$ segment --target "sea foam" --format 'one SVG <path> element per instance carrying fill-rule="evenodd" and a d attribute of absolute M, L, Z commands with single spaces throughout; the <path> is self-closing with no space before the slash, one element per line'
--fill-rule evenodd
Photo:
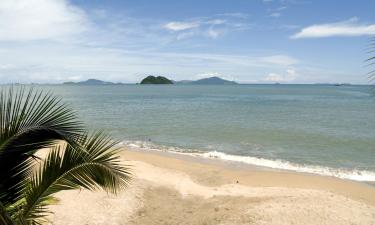
<path fill-rule="evenodd" d="M 178 154 L 190 155 L 190 156 L 206 158 L 235 162 L 264 167 L 275 169 L 286 170 L 290 171 L 308 173 L 326 176 L 330 176 L 339 178 L 365 182 L 375 182 L 375 172 L 373 171 L 353 169 L 339 168 L 335 168 L 313 165 L 308 165 L 295 163 L 279 159 L 274 160 L 257 157 L 233 155 L 224 153 L 223 152 L 213 151 L 206 152 L 194 149 L 189 149 L 177 147 L 158 145 L 151 142 L 137 141 L 125 141 L 120 144 L 131 149 L 143 150 L 162 151 Z"/>

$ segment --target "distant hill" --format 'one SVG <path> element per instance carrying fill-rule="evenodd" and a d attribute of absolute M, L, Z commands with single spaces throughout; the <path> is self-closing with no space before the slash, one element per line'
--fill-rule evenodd
<path fill-rule="evenodd" d="M 229 85 L 237 84 L 236 82 L 223 79 L 219 77 L 208 77 L 210 78 L 206 78 L 191 82 L 193 83 L 191 84 L 203 84 L 220 85 L 226 85 L 231 84 Z"/>
<path fill-rule="evenodd" d="M 219 77 L 211 77 L 198 80 L 189 80 L 173 81 L 163 76 L 147 76 L 147 77 L 143 79 L 140 83 L 141 84 L 167 84 L 188 85 L 230 85 L 237 84 L 236 82 L 223 79 Z M 76 82 L 65 82 L 62 84 L 67 85 L 121 85 L 125 83 L 117 83 L 95 79 L 88 79 L 88 80 Z"/>
<path fill-rule="evenodd" d="M 156 76 L 158 77 L 153 76 L 149 76 L 145 78 L 141 81 L 140 85 L 141 84 L 173 84 L 173 82 L 167 78 L 162 76 Z"/>
<path fill-rule="evenodd" d="M 186 80 L 174 82 L 177 84 L 193 84 L 210 85 L 230 85 L 237 84 L 236 82 L 223 79 L 219 77 L 208 77 L 210 78 L 199 79 L 201 80 L 192 81 Z"/>
<path fill-rule="evenodd" d="M 62 84 L 66 84 L 70 85 L 74 84 L 83 85 L 108 85 L 121 84 L 123 83 L 116 83 L 110 82 L 94 79 L 89 79 L 85 81 L 75 82 L 65 82 Z"/>

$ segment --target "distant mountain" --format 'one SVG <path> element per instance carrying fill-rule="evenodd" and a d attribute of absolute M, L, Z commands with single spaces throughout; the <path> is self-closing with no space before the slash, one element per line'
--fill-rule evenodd
<path fill-rule="evenodd" d="M 158 77 L 152 76 L 148 76 L 142 80 L 140 84 L 173 84 L 173 82 L 167 78 L 162 76 L 156 76 Z"/>
<path fill-rule="evenodd" d="M 219 85 L 230 85 L 237 84 L 237 83 L 233 81 L 229 81 L 221 78 L 219 77 L 208 77 L 210 78 L 206 78 L 191 82 L 193 83 L 191 84 L 202 84 Z"/>
<path fill-rule="evenodd" d="M 143 79 L 140 83 L 141 84 L 167 84 L 188 85 L 230 85 L 237 84 L 236 82 L 223 79 L 219 77 L 211 77 L 198 80 L 189 80 L 173 81 L 163 76 L 147 76 L 147 77 Z M 89 79 L 85 81 L 73 82 L 65 82 L 62 84 L 67 85 L 121 85 L 125 83 L 117 83 L 95 79 Z"/>
<path fill-rule="evenodd" d="M 75 82 L 64 82 L 63 84 L 73 85 L 72 84 L 78 85 L 76 84 L 81 85 L 108 85 L 121 84 L 123 83 L 116 83 L 110 82 L 94 79 L 89 79 L 85 81 Z"/>
<path fill-rule="evenodd" d="M 208 77 L 210 78 L 206 78 L 194 81 L 186 80 L 174 82 L 177 84 L 188 84 L 205 85 L 230 85 L 237 84 L 236 82 L 223 79 L 219 77 Z"/>

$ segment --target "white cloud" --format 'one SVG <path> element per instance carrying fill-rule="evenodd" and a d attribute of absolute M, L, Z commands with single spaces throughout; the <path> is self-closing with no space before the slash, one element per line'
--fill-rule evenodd
<path fill-rule="evenodd" d="M 236 12 L 234 13 L 226 13 L 218 14 L 219 16 L 232 17 L 243 19 L 245 19 L 249 17 L 249 15 L 245 13 Z"/>
<path fill-rule="evenodd" d="M 212 19 L 214 20 L 209 20 L 205 23 L 213 25 L 219 25 L 224 24 L 228 21 L 221 19 Z"/>
<path fill-rule="evenodd" d="M 282 81 L 283 81 L 283 76 L 279 74 L 275 73 L 269 73 L 265 79 L 265 81 L 277 82 Z"/>
<path fill-rule="evenodd" d="M 12 46 L 1 46 L 2 52 L 0 55 L 1 62 L 0 73 L 0 83 L 17 82 L 24 82 L 57 83 L 70 80 L 82 80 L 94 78 L 119 82 L 138 82 L 146 74 L 159 74 L 167 76 L 173 74 L 170 78 L 176 80 L 182 80 L 189 79 L 196 74 L 206 73 L 205 76 L 214 76 L 215 74 L 227 79 L 239 81 L 261 80 L 263 72 L 270 69 L 277 71 L 284 68 L 285 63 L 278 60 L 268 60 L 278 58 L 293 59 L 290 61 L 298 61 L 286 56 L 277 55 L 273 56 L 239 55 L 223 54 L 177 53 L 169 52 L 128 50 L 115 48 L 86 46 L 66 43 L 53 45 L 41 45 L 37 42 Z"/>
<path fill-rule="evenodd" d="M 229 80 L 233 81 L 231 80 L 237 80 L 234 77 L 227 74 L 225 74 L 217 72 L 206 72 L 198 74 L 195 77 L 195 79 L 200 79 L 212 77 L 219 77 L 223 79 Z"/>
<path fill-rule="evenodd" d="M 290 82 L 295 80 L 298 76 L 298 75 L 294 69 L 290 68 L 288 69 L 287 69 L 285 74 L 284 75 L 276 73 L 269 73 L 265 79 L 264 79 L 265 81 L 276 82 Z"/>
<path fill-rule="evenodd" d="M 224 65 L 236 67 L 247 67 L 245 68 L 260 67 L 266 68 L 275 67 L 283 67 L 298 64 L 298 60 L 292 57 L 285 55 L 280 55 L 258 56 L 239 55 L 221 54 L 205 54 L 193 53 L 189 54 L 177 53 L 164 53 L 160 54 L 157 54 L 157 57 L 162 57 L 177 58 L 189 62 L 202 62 L 202 66 L 210 64 L 217 66 Z"/>
<path fill-rule="evenodd" d="M 186 39 L 192 37 L 196 35 L 196 32 L 192 31 L 186 31 L 188 32 L 183 32 L 178 34 L 176 37 L 177 40 L 181 40 Z"/>
<path fill-rule="evenodd" d="M 100 10 L 84 11 L 70 4 L 68 0 L 26 0 L 22 3 L 25 8 L 19 6 L 21 0 L 0 0 L 0 83 L 21 82 L 59 83 L 70 80 L 84 80 L 90 78 L 96 78 L 106 80 L 128 82 L 137 82 L 146 74 L 174 74 L 171 78 L 177 80 L 188 79 L 197 74 L 204 76 L 219 76 L 230 80 L 245 81 L 263 80 L 263 75 L 268 70 L 279 71 L 290 65 L 298 63 L 296 59 L 286 55 L 217 54 L 199 53 L 206 51 L 204 47 L 196 51 L 172 52 L 174 48 L 165 48 L 170 46 L 179 47 L 176 38 L 182 39 L 195 36 L 214 39 L 240 30 L 246 29 L 248 25 L 241 14 L 193 18 L 170 25 L 175 30 L 171 32 L 165 32 L 164 21 L 147 18 L 135 18 Z M 54 41 L 69 37 L 62 42 Z M 9 39 L 18 43 L 8 43 Z M 35 5 L 30 6 L 29 1 Z"/>
<path fill-rule="evenodd" d="M 196 75 L 196 77 L 195 75 L 196 79 L 200 79 L 212 77 L 218 77 L 222 76 L 222 74 L 217 72 L 204 72 L 206 73 L 201 73 Z"/>
<path fill-rule="evenodd" d="M 190 18 L 189 20 L 183 21 L 176 21 L 165 23 L 162 27 L 167 30 L 171 31 L 175 35 L 177 40 L 195 37 L 207 37 L 213 39 L 215 39 L 225 34 L 234 32 L 235 31 L 241 31 L 245 30 L 249 28 L 248 24 L 244 22 L 248 14 L 236 13 L 225 13 L 223 14 L 217 14 L 213 16 L 209 17 Z"/>
<path fill-rule="evenodd" d="M 371 35 L 375 34 L 375 24 L 371 24 L 367 25 L 358 23 L 358 18 L 354 17 L 350 19 L 345 21 L 343 21 L 334 23 L 320 24 L 309 26 L 303 29 L 299 32 L 290 37 L 293 39 L 304 38 L 319 38 L 323 37 L 344 36 L 358 36 Z"/>
<path fill-rule="evenodd" d="M 289 7 L 285 6 L 282 6 L 278 8 L 274 11 L 282 11 L 287 9 Z"/>
<path fill-rule="evenodd" d="M 295 80 L 298 76 L 298 75 L 295 69 L 289 68 L 288 70 L 287 68 L 286 75 L 287 79 L 291 80 Z"/>
<path fill-rule="evenodd" d="M 271 17 L 277 18 L 281 16 L 281 13 L 277 12 L 273 12 L 275 13 L 271 13 L 270 16 Z"/>
<path fill-rule="evenodd" d="M 280 7 L 273 9 L 269 9 L 270 13 L 271 12 L 269 16 L 275 18 L 277 18 L 281 16 L 282 14 L 281 12 L 287 9 L 289 7 L 285 6 L 280 6 Z"/>
<path fill-rule="evenodd" d="M 0 0 L 0 41 L 21 41 L 59 38 L 84 31 L 86 29 L 87 23 L 86 17 L 84 12 L 78 8 L 73 6 L 67 0 Z"/>
<path fill-rule="evenodd" d="M 221 32 L 218 30 L 217 30 L 210 28 L 207 32 L 207 36 L 211 37 L 209 38 L 215 39 L 220 36 L 222 32 Z"/>
<path fill-rule="evenodd" d="M 181 31 L 190 29 L 195 28 L 200 26 L 201 25 L 197 22 L 170 22 L 166 24 L 165 23 L 164 28 L 165 28 L 169 30 L 176 31 Z"/>
<path fill-rule="evenodd" d="M 67 80 L 72 81 L 77 81 L 82 80 L 82 76 L 78 76 L 80 75 L 76 76 L 69 76 L 65 79 Z"/>
<path fill-rule="evenodd" d="M 259 59 L 263 62 L 277 65 L 284 66 L 288 66 L 293 65 L 298 63 L 298 60 L 289 56 L 285 55 L 271 55 L 273 56 L 268 56 L 262 57 Z"/>

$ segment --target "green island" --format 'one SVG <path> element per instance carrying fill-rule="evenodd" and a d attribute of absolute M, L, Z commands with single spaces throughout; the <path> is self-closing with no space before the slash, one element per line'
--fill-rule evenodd
<path fill-rule="evenodd" d="M 173 82 L 165 77 L 161 76 L 156 76 L 158 77 L 152 76 L 148 76 L 142 80 L 140 84 L 173 84 Z"/>

